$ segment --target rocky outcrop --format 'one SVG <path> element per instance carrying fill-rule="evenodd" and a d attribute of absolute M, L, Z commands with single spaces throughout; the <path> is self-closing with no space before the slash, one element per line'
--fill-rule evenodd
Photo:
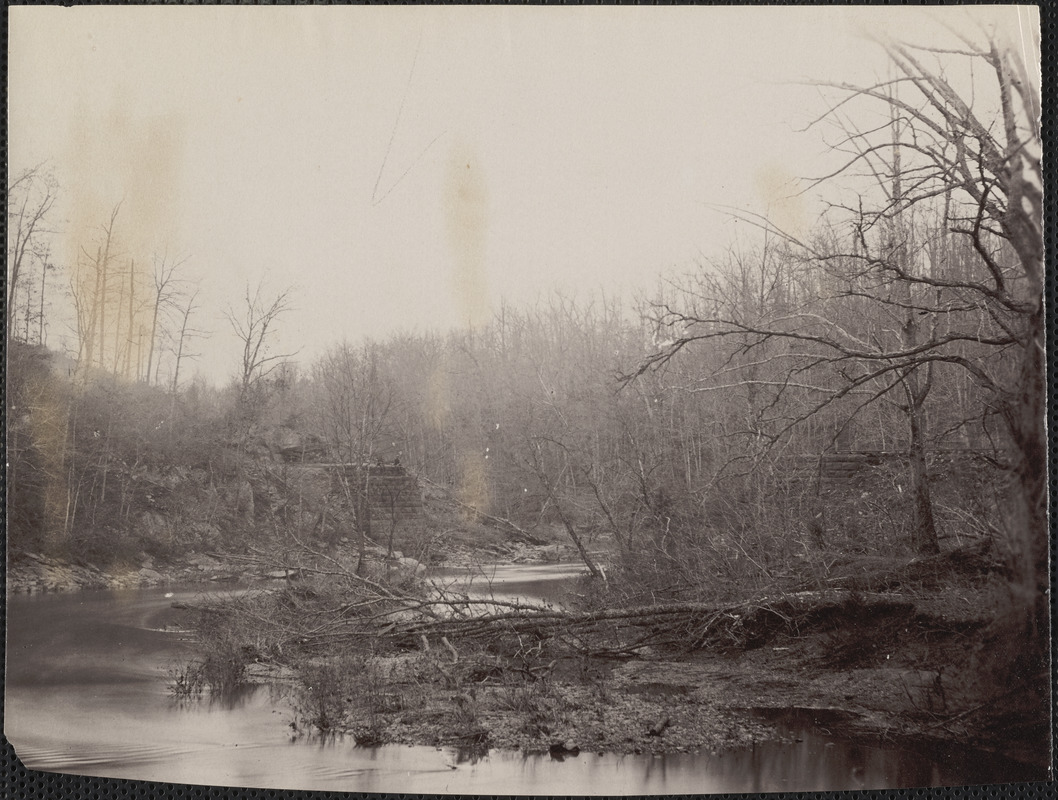
<path fill-rule="evenodd" d="M 187 584 L 203 582 L 234 582 L 250 578 L 242 569 L 229 566 L 221 560 L 208 555 L 192 554 L 177 562 L 163 566 L 157 565 L 148 557 L 140 558 L 140 566 L 111 567 L 106 570 L 87 562 L 75 562 L 31 552 L 12 555 L 6 575 L 8 593 L 66 592 L 88 589 L 128 589 L 177 584 Z"/>
<path fill-rule="evenodd" d="M 30 552 L 24 554 L 9 565 L 7 573 L 7 587 L 9 592 L 62 592 L 83 589 L 123 589 L 157 585 L 164 582 L 166 577 L 148 566 L 118 571 L 105 571 L 90 563 L 74 563 Z"/>

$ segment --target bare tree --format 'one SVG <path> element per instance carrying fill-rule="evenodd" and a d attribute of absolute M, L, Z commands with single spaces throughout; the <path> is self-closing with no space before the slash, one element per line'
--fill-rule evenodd
<path fill-rule="evenodd" d="M 842 175 L 856 182 L 856 170 L 865 166 L 868 184 L 893 186 L 880 194 L 856 190 L 853 201 L 831 207 L 830 221 L 844 218 L 851 232 L 813 241 L 800 239 L 759 218 L 755 221 L 770 233 L 780 235 L 797 259 L 829 276 L 832 301 L 860 301 L 873 310 L 866 319 L 891 317 L 893 336 L 881 337 L 878 326 L 847 324 L 807 304 L 761 321 L 708 308 L 660 307 L 658 320 L 670 340 L 640 367 L 639 373 L 667 362 L 688 344 L 732 340 L 743 353 L 757 352 L 777 338 L 798 345 L 797 359 L 781 383 L 784 391 L 799 377 L 825 366 L 841 382 L 779 428 L 778 434 L 856 391 L 869 390 L 868 402 L 896 390 L 904 392 L 909 422 L 919 424 L 933 369 L 943 364 L 966 371 L 986 395 L 986 410 L 1005 419 L 1011 445 L 1010 466 L 1018 477 L 1019 497 L 1009 530 L 1024 569 L 1024 583 L 1038 600 L 1046 586 L 1045 441 L 1043 422 L 1042 192 L 1038 91 L 1018 55 L 992 37 L 979 44 L 956 34 L 958 46 L 926 48 L 888 41 L 880 43 L 891 59 L 897 77 L 868 87 L 831 84 L 842 96 L 822 119 L 837 122 L 849 159 L 826 179 Z M 972 263 L 955 262 L 953 244 L 945 240 L 941 259 L 932 261 L 923 242 L 913 243 L 911 216 L 940 218 L 939 228 L 966 238 L 977 258 Z M 891 122 L 881 126 L 856 126 L 856 103 L 874 104 Z M 958 66 L 969 79 L 972 95 L 960 94 L 947 76 Z M 932 550 L 927 517 L 922 513 L 919 549 Z M 1017 375 L 1006 374 L 1011 353 L 1017 353 Z M 921 431 L 912 431 L 912 440 L 921 445 Z M 982 84 L 982 74 L 992 80 L 991 88 Z M 896 85 L 909 87 L 901 97 Z"/>
<path fill-rule="evenodd" d="M 180 371 L 182 363 L 185 358 L 195 358 L 198 354 L 187 352 L 188 343 L 195 338 L 206 337 L 206 333 L 190 326 L 190 318 L 198 308 L 197 301 L 199 290 L 197 289 L 185 298 L 183 304 L 176 307 L 179 320 L 179 328 L 174 338 L 173 353 L 175 359 L 170 386 L 170 391 L 175 395 L 179 387 Z M 157 383 L 157 373 L 154 381 Z M 176 302 L 175 296 L 172 302 Z"/>
<path fill-rule="evenodd" d="M 45 248 L 41 262 L 40 283 L 38 295 L 39 308 L 37 314 L 37 322 L 38 326 L 37 343 L 45 346 L 47 342 L 47 326 L 45 308 L 47 293 L 47 281 L 49 273 L 55 271 L 58 267 L 50 260 L 50 248 Z"/>
<path fill-rule="evenodd" d="M 891 148 L 900 155 L 886 165 L 877 131 L 853 130 L 848 138 L 854 154 L 841 170 L 845 173 L 861 163 L 895 176 L 898 170 L 911 177 L 885 207 L 858 214 L 861 245 L 870 241 L 866 231 L 870 224 L 943 199 L 947 228 L 970 242 L 977 257 L 976 269 L 966 274 L 915 272 L 876 246 L 863 248 L 863 259 L 886 277 L 951 297 L 952 301 L 979 309 L 996 332 L 992 344 L 1017 354 L 1018 372 L 1013 381 L 1004 381 L 1001 375 L 942 350 L 942 336 L 935 334 L 915 347 L 920 357 L 960 364 L 990 394 L 993 407 L 1005 422 L 1013 449 L 1011 463 L 1019 489 L 1010 530 L 1022 555 L 1023 583 L 1038 600 L 1047 586 L 1046 441 L 1044 426 L 1044 367 L 1042 182 L 1039 77 L 1036 64 L 1026 63 L 1026 49 L 1005 43 L 994 33 L 970 36 L 951 28 L 952 46 L 920 46 L 888 40 L 880 40 L 896 72 L 885 84 L 863 87 L 835 85 L 842 95 L 840 103 L 866 103 L 887 108 L 900 127 Z M 969 92 L 956 89 L 958 75 L 969 76 Z M 908 87 L 904 96 L 897 95 L 896 86 Z"/>
<path fill-rule="evenodd" d="M 81 257 L 71 278 L 71 288 L 76 314 L 76 324 L 78 344 L 78 364 L 81 371 L 97 366 L 103 366 L 106 326 L 107 283 L 111 265 L 117 247 L 116 224 L 122 203 L 114 205 L 108 220 L 101 226 L 94 256 L 86 247 L 81 246 Z M 96 351 L 97 336 L 99 348 L 98 355 Z"/>
<path fill-rule="evenodd" d="M 35 258 L 40 262 L 43 273 L 48 269 L 46 237 L 53 232 L 49 226 L 49 217 L 57 197 L 57 183 L 53 175 L 39 165 L 20 172 L 8 187 L 7 194 L 8 243 L 7 256 L 8 291 L 7 333 L 9 337 L 13 335 L 16 316 L 18 292 L 30 261 Z M 40 301 L 43 305 L 43 290 Z"/>
<path fill-rule="evenodd" d="M 167 309 L 175 308 L 179 299 L 179 290 L 184 281 L 177 277 L 177 271 L 188 259 L 170 260 L 167 252 L 159 259 L 156 255 L 154 260 L 153 283 L 154 294 L 150 302 L 151 319 L 148 337 L 149 343 L 145 379 L 150 383 L 159 333 L 159 318 Z M 198 292 L 197 289 L 189 298 L 182 317 L 182 326 L 177 348 L 178 352 L 182 351 L 184 333 L 187 329 L 187 320 Z M 175 371 L 179 370 L 179 362 Z"/>
<path fill-rule="evenodd" d="M 21 339 L 26 342 L 34 341 L 39 345 L 46 345 L 48 325 L 46 307 L 49 302 L 49 279 L 59 268 L 52 260 L 50 245 L 44 245 L 33 253 L 33 260 L 38 268 L 38 274 L 35 279 L 23 272 L 21 299 L 16 296 L 15 306 L 10 308 L 9 313 L 15 318 L 11 321 L 17 325 L 21 316 Z"/>
<path fill-rule="evenodd" d="M 247 284 L 241 309 L 229 308 L 225 315 L 242 346 L 242 350 L 236 380 L 237 397 L 231 422 L 235 445 L 240 455 L 245 455 L 266 407 L 268 398 L 268 377 L 295 353 L 276 353 L 273 349 L 278 320 L 289 310 L 293 288 L 288 288 L 273 296 L 267 294 L 263 280 L 253 289 Z M 254 517 L 252 487 L 246 479 L 247 461 L 241 457 L 236 460 L 236 490 L 233 498 L 236 511 L 244 514 L 248 522 Z"/>
<path fill-rule="evenodd" d="M 347 501 L 352 506 L 358 533 L 359 553 L 357 571 L 362 574 L 366 556 L 366 542 L 371 533 L 370 495 L 371 491 L 371 462 L 387 424 L 394 397 L 392 383 L 380 372 L 378 350 L 372 343 L 366 343 L 358 349 L 344 343 L 329 352 L 314 365 L 314 376 L 322 392 L 320 416 L 328 438 L 336 448 L 341 462 L 352 467 L 351 474 L 340 470 L 338 479 Z"/>
<path fill-rule="evenodd" d="M 241 309 L 229 308 L 225 315 L 242 346 L 238 377 L 241 397 L 246 395 L 282 363 L 297 353 L 273 353 L 271 349 L 278 319 L 289 310 L 294 287 L 288 287 L 273 297 L 267 296 L 263 281 L 253 289 L 247 284 Z"/>

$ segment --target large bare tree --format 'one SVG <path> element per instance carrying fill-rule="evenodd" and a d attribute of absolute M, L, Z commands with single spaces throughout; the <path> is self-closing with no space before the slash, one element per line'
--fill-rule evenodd
<path fill-rule="evenodd" d="M 888 40 L 878 41 L 892 64 L 892 76 L 873 85 L 823 84 L 839 96 L 817 124 L 833 123 L 839 135 L 833 146 L 849 157 L 821 181 L 840 182 L 845 194 L 828 211 L 829 230 L 810 239 L 797 237 L 758 217 L 759 227 L 782 238 L 791 258 L 824 278 L 808 282 L 832 302 L 773 307 L 771 315 L 763 319 L 700 303 L 689 307 L 660 306 L 658 319 L 667 339 L 639 372 L 667 362 L 688 345 L 731 340 L 740 352 L 759 354 L 779 338 L 797 352 L 780 385 L 787 390 L 800 378 L 823 366 L 840 380 L 780 427 L 779 432 L 855 392 L 869 390 L 868 399 L 902 392 L 912 432 L 912 462 L 919 487 L 927 487 L 922 460 L 922 409 L 932 385 L 933 370 L 941 365 L 966 372 L 984 397 L 982 415 L 1001 417 L 1006 427 L 1008 461 L 1018 486 L 1008 514 L 1009 539 L 1038 632 L 1044 628 L 1042 596 L 1047 584 L 1047 544 L 1045 479 L 1042 191 L 1038 80 L 1020 52 L 987 33 L 974 38 L 952 30 L 953 42 L 923 46 Z M 928 494 L 918 493 L 919 550 L 936 549 L 929 531 Z M 860 303 L 861 319 L 835 316 L 834 305 Z"/>

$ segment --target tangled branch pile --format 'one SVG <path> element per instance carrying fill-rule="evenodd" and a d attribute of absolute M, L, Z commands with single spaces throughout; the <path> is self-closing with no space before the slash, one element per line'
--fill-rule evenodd
<path fill-rule="evenodd" d="M 853 585 L 842 579 L 809 589 L 794 587 L 732 602 L 691 601 L 624 605 L 584 602 L 568 608 L 513 599 L 469 595 L 464 587 L 438 580 L 423 580 L 400 565 L 384 561 L 358 573 L 353 563 L 304 546 L 286 557 L 281 571 L 289 576 L 282 586 L 209 603 L 202 610 L 210 620 L 202 628 L 215 633 L 221 616 L 239 635 L 244 652 L 257 660 L 282 662 L 292 653 L 323 655 L 337 647 L 358 646 L 376 651 L 405 651 L 440 641 L 452 650 L 463 647 L 504 651 L 507 641 L 547 642 L 551 651 L 578 656 L 626 657 L 658 648 L 685 652 L 707 646 L 717 648 L 741 648 L 763 642 L 779 632 L 792 632 L 851 605 L 863 610 L 913 606 L 910 601 L 887 585 L 873 586 L 870 582 Z M 259 567 L 275 572 L 279 562 L 259 554 L 253 557 Z"/>

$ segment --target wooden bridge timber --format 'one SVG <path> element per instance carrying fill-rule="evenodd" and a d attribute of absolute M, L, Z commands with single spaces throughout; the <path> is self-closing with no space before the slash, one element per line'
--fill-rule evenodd
<path fill-rule="evenodd" d="M 861 450 L 785 456 L 793 472 L 806 476 L 817 477 L 821 484 L 836 486 L 852 484 L 876 470 L 888 469 L 895 470 L 907 468 L 911 456 L 905 451 Z M 978 451 L 968 448 L 951 448 L 947 449 L 932 449 L 926 452 L 927 464 L 931 467 L 941 468 L 958 463 L 966 464 L 984 459 Z"/>
<path fill-rule="evenodd" d="M 426 527 L 422 492 L 418 479 L 399 464 L 343 463 L 301 463 L 300 468 L 326 471 L 330 475 L 332 495 L 345 496 L 348 489 L 355 503 L 360 492 L 366 496 L 366 515 L 371 535 L 385 535 L 393 531 L 421 533 Z"/>

